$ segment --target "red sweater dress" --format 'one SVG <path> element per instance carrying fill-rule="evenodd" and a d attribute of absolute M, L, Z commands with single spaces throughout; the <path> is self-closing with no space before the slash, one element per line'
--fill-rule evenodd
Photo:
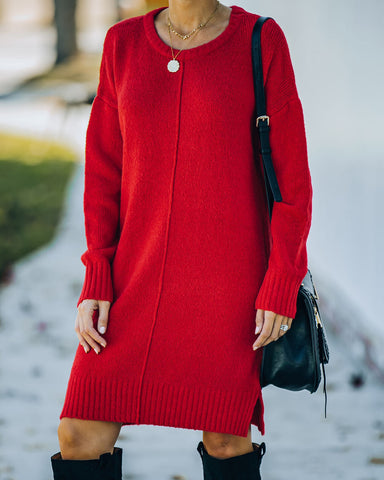
<path fill-rule="evenodd" d="M 246 436 L 251 422 L 264 435 L 264 407 L 259 379 L 262 349 L 253 351 L 256 309 L 268 310 L 294 318 L 298 289 L 307 271 L 306 242 L 311 222 L 312 188 L 307 156 L 303 111 L 297 91 L 287 42 L 279 25 L 272 19 L 263 26 L 262 51 L 273 160 L 283 200 L 275 205 L 270 226 L 260 158 L 255 162 L 255 152 L 259 149 L 252 73 L 251 34 L 258 15 L 233 5 L 229 24 L 219 36 L 205 44 L 182 51 L 178 57 L 180 68 L 176 73 L 167 70 L 172 50 L 157 34 L 153 18 L 163 7 L 113 25 L 105 36 L 98 90 L 91 111 L 86 141 L 84 207 L 87 249 L 80 258 L 86 267 L 84 284 L 77 305 L 84 299 L 110 300 L 111 304 L 106 338 L 107 346 L 97 355 L 92 349 L 87 355 L 79 343 L 70 374 L 64 405 L 60 416 L 120 422 L 124 424 L 149 424 L 218 432 Z M 96 327 L 97 310 L 93 318 Z"/>

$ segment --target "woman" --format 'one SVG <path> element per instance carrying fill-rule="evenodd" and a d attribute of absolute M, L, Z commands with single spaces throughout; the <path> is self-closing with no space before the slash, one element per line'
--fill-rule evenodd
<path fill-rule="evenodd" d="M 204 479 L 260 478 L 259 468 L 266 445 L 251 442 L 251 423 L 264 435 L 264 407 L 259 377 L 263 346 L 283 336 L 295 315 L 298 289 L 307 271 L 306 242 L 311 223 L 312 189 L 307 157 L 303 114 L 285 36 L 275 20 L 268 20 L 262 31 L 262 57 L 274 165 L 283 201 L 275 204 L 270 226 L 261 164 L 255 163 L 255 150 L 259 149 L 256 131 L 251 49 L 251 33 L 258 16 L 238 6 L 227 7 L 214 0 L 170 0 L 168 8 L 162 7 L 111 26 L 105 38 L 98 90 L 92 108 L 86 139 L 84 206 L 87 248 L 81 258 L 86 268 L 85 282 L 77 305 L 76 331 L 79 340 L 58 429 L 60 451 L 51 457 L 55 478 L 121 478 L 121 449 L 114 447 L 122 425 L 149 424 L 202 430 L 202 439 L 197 448 L 203 460 Z"/>

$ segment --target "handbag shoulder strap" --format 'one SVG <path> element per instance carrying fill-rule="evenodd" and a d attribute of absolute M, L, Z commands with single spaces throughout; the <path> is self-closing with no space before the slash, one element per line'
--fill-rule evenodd
<path fill-rule="evenodd" d="M 273 201 L 281 202 L 282 198 L 272 161 L 269 134 L 269 118 L 266 111 L 266 102 L 263 75 L 261 49 L 261 32 L 263 24 L 272 17 L 265 17 L 261 16 L 255 23 L 252 34 L 252 51 L 253 73 L 254 87 L 256 103 L 256 111 L 257 115 L 256 124 L 259 133 L 261 152 L 264 170 L 264 178 L 266 190 L 268 207 L 270 220 L 272 216 Z"/>

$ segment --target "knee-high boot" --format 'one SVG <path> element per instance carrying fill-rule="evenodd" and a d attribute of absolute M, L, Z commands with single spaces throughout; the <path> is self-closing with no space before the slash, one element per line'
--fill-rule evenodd
<path fill-rule="evenodd" d="M 122 480 L 122 448 L 114 447 L 114 451 L 112 455 L 109 451 L 100 455 L 99 459 L 79 460 L 75 460 L 69 459 L 63 460 L 61 456 L 61 451 L 51 456 L 51 463 L 53 472 L 54 480 Z"/>
<path fill-rule="evenodd" d="M 255 443 L 252 443 L 254 450 L 255 451 L 237 456 L 221 459 L 209 455 L 202 441 L 200 441 L 197 447 L 197 449 L 201 457 L 203 466 L 204 480 L 261 480 L 260 469 L 262 458 L 265 453 L 266 449 L 265 443 L 263 442 L 259 445 Z"/>

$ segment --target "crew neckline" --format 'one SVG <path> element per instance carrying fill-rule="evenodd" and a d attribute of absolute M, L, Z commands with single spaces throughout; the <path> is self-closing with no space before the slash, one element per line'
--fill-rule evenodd
<path fill-rule="evenodd" d="M 186 58 L 192 58 L 209 52 L 226 42 L 235 31 L 239 23 L 243 9 L 236 5 L 231 5 L 231 12 L 228 25 L 226 27 L 218 36 L 206 43 L 187 49 L 182 50 L 179 57 Z M 143 17 L 145 31 L 148 39 L 154 48 L 159 52 L 166 56 L 171 58 L 171 47 L 162 40 L 157 31 L 155 26 L 154 19 L 155 16 L 167 7 L 160 7 L 146 13 Z M 174 48 L 174 52 L 176 55 L 179 50 Z"/>

